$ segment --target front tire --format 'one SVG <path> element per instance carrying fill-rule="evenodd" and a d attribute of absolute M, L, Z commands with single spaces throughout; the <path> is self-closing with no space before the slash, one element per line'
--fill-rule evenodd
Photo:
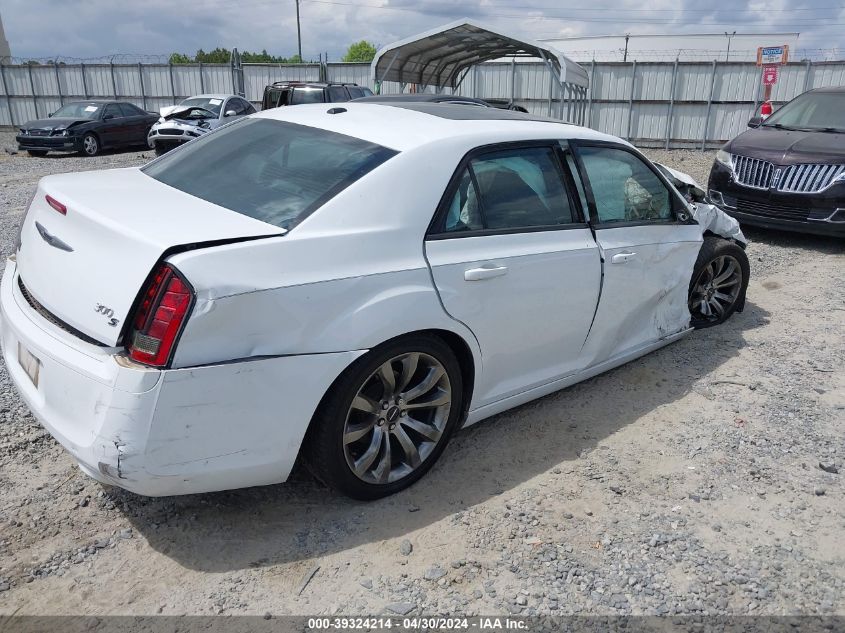
<path fill-rule="evenodd" d="M 351 365 L 337 380 L 318 407 L 305 441 L 303 455 L 305 463 L 314 475 L 328 486 L 356 499 L 372 500 L 393 494 L 413 484 L 429 470 L 442 453 L 462 414 L 463 383 L 460 366 L 452 350 L 438 336 L 414 335 L 392 341 L 375 348 Z"/>
<path fill-rule="evenodd" d="M 723 323 L 736 311 L 743 308 L 751 269 L 745 251 L 735 243 L 718 237 L 706 236 L 696 262 L 689 290 L 688 306 L 691 314 L 691 325 L 698 329 L 709 327 Z"/>
<path fill-rule="evenodd" d="M 86 133 L 82 140 L 82 153 L 86 156 L 92 157 L 97 155 L 100 151 L 100 145 L 98 137 L 92 133 Z"/>

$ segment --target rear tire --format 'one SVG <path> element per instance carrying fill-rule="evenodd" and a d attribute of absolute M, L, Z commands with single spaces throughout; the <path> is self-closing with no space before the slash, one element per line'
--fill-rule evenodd
<path fill-rule="evenodd" d="M 743 308 L 750 274 L 749 260 L 744 250 L 735 243 L 719 237 L 706 236 L 695 265 L 689 289 L 688 305 L 691 315 L 691 325 L 698 329 L 709 327 L 723 323 L 735 312 Z"/>
<path fill-rule="evenodd" d="M 393 494 L 415 483 L 430 469 L 442 453 L 462 414 L 463 385 L 460 365 L 450 347 L 440 338 L 432 335 L 411 335 L 378 346 L 354 362 L 335 382 L 321 402 L 313 418 L 303 446 L 304 462 L 311 472 L 326 485 L 356 499 L 373 500 Z"/>
<path fill-rule="evenodd" d="M 35 157 L 42 157 L 46 156 L 48 152 L 45 150 L 27 150 L 27 152 L 30 156 Z"/>

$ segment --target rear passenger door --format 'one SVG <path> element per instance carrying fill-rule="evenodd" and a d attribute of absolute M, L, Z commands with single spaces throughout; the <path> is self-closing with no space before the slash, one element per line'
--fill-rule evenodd
<path fill-rule="evenodd" d="M 584 348 L 586 359 L 591 365 L 637 350 L 688 327 L 690 316 L 687 306 L 688 290 L 692 272 L 702 241 L 701 228 L 692 217 L 685 203 L 657 170 L 634 149 L 619 143 L 571 142 L 575 154 L 567 162 L 576 163 L 583 183 L 583 192 L 590 210 L 590 218 L 602 256 L 604 273 L 601 296 L 594 322 Z"/>
<path fill-rule="evenodd" d="M 580 354 L 598 300 L 601 270 L 598 249 L 576 199 L 570 195 L 571 180 L 563 173 L 559 146 L 552 143 L 530 143 L 482 149 L 469 154 L 462 162 L 446 192 L 426 238 L 425 251 L 440 298 L 446 311 L 471 329 L 480 345 L 484 362 L 474 402 L 481 407 L 576 372 L 583 364 Z"/>
<path fill-rule="evenodd" d="M 118 106 L 125 120 L 127 132 L 127 142 L 134 143 L 142 143 L 146 141 L 147 134 L 151 125 L 147 123 L 148 119 L 145 113 L 132 104 L 124 103 L 118 104 Z"/>

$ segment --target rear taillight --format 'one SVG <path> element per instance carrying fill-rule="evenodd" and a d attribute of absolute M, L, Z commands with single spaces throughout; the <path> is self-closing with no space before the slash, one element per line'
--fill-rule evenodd
<path fill-rule="evenodd" d="M 132 359 L 151 366 L 163 367 L 168 364 L 178 338 L 194 300 L 194 291 L 177 271 L 167 264 L 161 264 L 143 290 L 134 314 L 128 336 L 127 351 Z"/>
<path fill-rule="evenodd" d="M 58 212 L 63 215 L 67 215 L 67 207 L 62 203 L 58 201 L 49 195 L 46 195 L 45 198 L 48 205 Z"/>

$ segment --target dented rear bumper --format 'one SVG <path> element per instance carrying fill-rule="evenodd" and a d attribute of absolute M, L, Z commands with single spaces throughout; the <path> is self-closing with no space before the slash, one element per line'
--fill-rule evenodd
<path fill-rule="evenodd" d="M 149 369 L 126 361 L 118 348 L 99 347 L 82 341 L 34 312 L 18 289 L 15 261 L 9 259 L 0 286 L 0 322 L 3 357 L 10 375 L 31 411 L 58 442 L 73 455 L 84 472 L 102 482 L 148 496 L 187 494 L 282 482 L 288 477 L 311 417 L 322 396 L 340 372 L 363 351 L 253 359 L 192 368 L 169 370 Z"/>

